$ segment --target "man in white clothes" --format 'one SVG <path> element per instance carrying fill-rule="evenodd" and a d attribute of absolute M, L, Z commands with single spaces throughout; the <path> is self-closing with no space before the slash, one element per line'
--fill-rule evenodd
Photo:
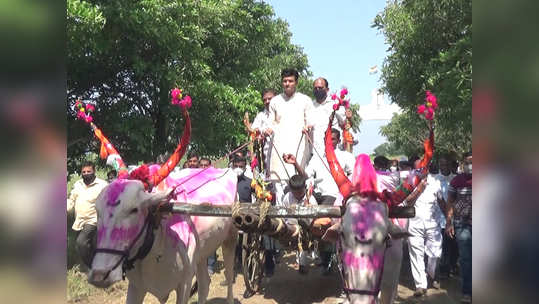
<path fill-rule="evenodd" d="M 314 187 L 313 194 L 318 204 L 334 206 L 335 200 L 339 203 L 342 198 L 337 185 L 329 170 L 329 167 L 324 152 L 322 161 L 316 154 L 304 170 L 298 165 L 294 156 L 289 154 L 283 156 L 284 161 L 295 166 L 298 173 L 308 179 L 307 184 L 308 188 Z M 350 180 L 354 169 L 355 159 L 351 153 L 338 149 L 337 146 L 340 140 L 340 131 L 334 128 L 331 131 L 333 147 L 338 161 Z M 333 243 L 320 242 L 319 247 L 322 271 L 322 275 L 329 275 L 331 268 L 331 255 L 335 252 Z"/>
<path fill-rule="evenodd" d="M 275 97 L 276 93 L 273 89 L 264 89 L 261 94 L 264 105 L 264 110 L 258 113 L 253 122 L 251 126 L 251 130 L 259 131 L 261 137 L 264 139 L 263 154 L 264 159 L 259 161 L 263 161 L 263 167 L 267 174 L 269 172 L 268 168 L 270 164 L 272 139 L 272 119 L 270 111 L 270 102 L 273 97 Z"/>
<path fill-rule="evenodd" d="M 270 168 L 269 176 L 275 183 L 276 201 L 277 205 L 282 205 L 282 201 L 284 194 L 284 189 L 287 185 L 287 181 L 294 173 L 293 165 L 285 164 L 281 158 L 283 154 L 293 154 L 297 159 L 299 164 L 303 169 L 310 153 L 310 147 L 302 132 L 306 129 L 307 119 L 307 114 L 312 108 L 312 102 L 309 97 L 296 91 L 299 75 L 297 71 L 293 69 L 284 69 L 281 73 L 282 84 L 284 92 L 274 97 L 270 102 L 270 114 L 272 121 L 272 127 L 268 132 L 273 134 L 273 144 L 270 161 Z"/>
<path fill-rule="evenodd" d="M 294 175 L 289 179 L 289 183 L 290 191 L 283 197 L 283 206 L 287 207 L 291 207 L 293 205 L 317 205 L 316 201 L 311 195 L 307 195 L 306 188 L 305 177 L 301 175 Z M 308 270 L 307 268 L 308 260 L 308 250 L 304 250 L 297 253 L 297 259 L 299 266 L 299 272 L 302 274 L 307 274 Z M 292 218 L 288 218 L 284 221 L 289 225 L 298 225 L 298 219 Z M 299 220 L 307 221 L 307 224 L 311 224 L 309 223 L 313 220 L 301 219 Z"/>
<path fill-rule="evenodd" d="M 324 153 L 321 160 L 311 160 L 306 168 L 304 169 L 299 165 L 296 158 L 291 154 L 287 154 L 283 155 L 283 160 L 288 164 L 292 164 L 298 173 L 308 178 L 307 183 L 308 187 L 314 187 L 314 194 L 320 204 L 333 205 L 336 199 L 340 197 L 339 189 L 329 170 L 329 167 Z M 339 130 L 333 128 L 331 131 L 332 138 L 332 142 L 338 162 L 339 163 L 350 180 L 354 169 L 355 161 L 354 157 L 351 153 L 338 149 L 337 146 L 340 140 L 340 134 Z"/>
<path fill-rule="evenodd" d="M 411 235 L 408 239 L 411 266 L 416 288 L 414 296 L 419 297 L 425 295 L 430 282 L 434 288 L 439 288 L 439 284 L 435 279 L 436 266 L 442 252 L 442 237 L 440 224 L 443 220 L 443 215 L 439 205 L 443 205 L 442 188 L 440 181 L 436 174 L 429 173 L 426 180 L 426 185 L 424 190 L 415 202 L 416 216 L 410 219 L 408 230 Z M 426 270 L 424 258 L 426 253 L 428 258 Z"/>
<path fill-rule="evenodd" d="M 325 146 L 324 142 L 325 132 L 328 126 L 330 116 L 333 111 L 333 106 L 336 102 L 330 99 L 328 81 L 324 78 L 320 77 L 315 80 L 313 84 L 313 93 L 315 97 L 313 101 L 313 109 L 308 114 L 308 128 L 312 128 L 312 136 L 314 149 L 312 157 L 316 159 L 318 158 L 316 153 L 323 155 Z M 347 115 L 351 117 L 351 111 L 345 111 L 344 107 L 340 107 L 335 113 L 335 119 L 333 121 L 332 128 L 335 128 L 342 132 L 343 129 L 346 122 Z"/>

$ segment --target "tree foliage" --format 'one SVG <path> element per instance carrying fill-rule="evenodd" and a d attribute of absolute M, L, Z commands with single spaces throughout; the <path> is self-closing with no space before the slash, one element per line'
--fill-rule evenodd
<path fill-rule="evenodd" d="M 372 155 L 375 156 L 384 156 L 389 158 L 393 158 L 397 156 L 399 156 L 403 154 L 403 152 L 398 149 L 394 144 L 387 142 L 386 142 L 377 146 L 374 150 Z"/>
<path fill-rule="evenodd" d="M 94 1 L 67 0 L 67 59 L 68 77 L 67 81 L 68 151 L 68 167 L 72 172 L 75 161 L 89 151 L 97 151 L 98 145 L 88 127 L 75 119 L 74 102 L 78 98 L 96 103 L 94 120 L 117 148 L 128 164 L 143 161 L 155 161 L 157 157 L 173 150 L 182 131 L 183 121 L 178 109 L 170 105 L 169 91 L 177 85 L 193 98 L 191 111 L 193 130 L 191 148 L 202 155 L 219 156 L 247 139 L 243 131 L 242 118 L 245 111 L 253 115 L 262 107 L 260 91 L 267 87 L 278 89 L 280 85 L 280 69 L 287 67 L 296 68 L 304 78 L 310 76 L 307 59 L 301 48 L 291 43 L 287 22 L 275 17 L 272 7 L 260 1 L 246 0 L 199 1 L 195 0 L 152 0 L 134 1 L 130 0 Z M 300 82 L 300 89 L 312 85 L 305 79 Z"/>
<path fill-rule="evenodd" d="M 463 152 L 471 149 L 472 53 L 472 21 L 471 0 L 443 0 L 437 1 L 423 0 L 389 1 L 383 12 L 376 16 L 373 26 L 383 33 L 389 46 L 389 54 L 385 59 L 382 70 L 383 90 L 404 110 L 403 114 L 394 116 L 390 123 L 381 129 L 381 134 L 385 135 L 390 142 L 407 153 L 416 153 L 422 149 L 420 142 L 424 137 L 425 124 L 416 113 L 417 105 L 424 103 L 425 90 L 431 90 L 438 98 L 439 109 L 436 114 L 436 150 L 446 152 Z"/>

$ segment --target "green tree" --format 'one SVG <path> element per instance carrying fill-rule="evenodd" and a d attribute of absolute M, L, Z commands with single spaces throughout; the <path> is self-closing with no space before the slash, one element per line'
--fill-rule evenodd
<path fill-rule="evenodd" d="M 438 98 L 439 109 L 436 114 L 436 150 L 462 152 L 471 149 L 472 53 L 472 35 L 471 0 L 442 0 L 438 1 L 422 0 L 408 0 L 406 1 L 390 1 L 384 10 L 374 18 L 373 26 L 383 33 L 389 46 L 389 54 L 385 59 L 382 70 L 383 90 L 404 110 L 403 114 L 394 117 L 388 125 L 380 132 L 387 137 L 388 141 L 405 152 L 422 151 L 420 143 L 425 129 L 425 124 L 416 112 L 417 105 L 424 103 L 425 90 L 431 90 Z"/>
<path fill-rule="evenodd" d="M 196 0 L 169 1 L 161 0 L 132 1 L 128 0 L 98 1 L 67 0 L 67 59 L 68 77 L 67 81 L 68 151 L 68 168 L 72 171 L 77 160 L 84 158 L 87 151 L 97 151 L 99 146 L 87 126 L 75 119 L 74 102 L 78 98 L 96 103 L 95 121 L 118 149 L 127 163 L 155 161 L 158 156 L 172 151 L 182 131 L 183 125 L 179 109 L 171 106 L 169 93 L 172 88 L 178 86 L 193 98 L 191 113 L 193 124 L 191 148 L 203 155 L 214 156 L 220 155 L 246 140 L 241 119 L 245 110 L 253 115 L 263 106 L 259 91 L 266 87 L 280 88 L 280 69 L 287 67 L 294 67 L 303 75 L 300 89 L 305 88 L 309 75 L 307 58 L 300 47 L 292 44 L 287 23 L 275 17 L 272 7 L 262 2 L 251 0 L 200 1 Z"/>
<path fill-rule="evenodd" d="M 386 142 L 379 145 L 374 149 L 373 154 L 375 156 L 381 155 L 390 158 L 404 154 L 399 150 L 399 149 L 395 147 L 395 145 L 388 142 Z"/>

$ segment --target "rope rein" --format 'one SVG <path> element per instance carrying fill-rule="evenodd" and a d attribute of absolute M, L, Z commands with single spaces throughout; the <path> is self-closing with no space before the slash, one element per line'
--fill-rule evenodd
<path fill-rule="evenodd" d="M 277 149 L 275 145 L 272 140 L 272 144 L 271 142 L 273 148 L 277 154 L 277 156 L 283 166 L 283 167 L 285 170 L 286 176 L 287 174 L 288 179 L 290 179 L 290 176 L 286 168 L 286 166 L 284 162 L 281 157 L 281 155 Z"/>
<path fill-rule="evenodd" d="M 311 140 L 310 137 L 306 136 L 308 137 L 306 137 L 309 142 L 313 148 L 313 149 L 321 161 L 322 163 L 328 171 L 328 172 L 332 173 L 331 172 L 328 166 L 317 150 L 315 146 Z"/>

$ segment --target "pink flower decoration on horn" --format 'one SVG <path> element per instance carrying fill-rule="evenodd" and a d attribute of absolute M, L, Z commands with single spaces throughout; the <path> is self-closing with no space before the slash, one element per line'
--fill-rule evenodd
<path fill-rule="evenodd" d="M 171 91 L 171 94 L 172 100 L 179 100 L 177 99 L 182 98 L 182 93 L 181 89 L 175 88 Z"/>
<path fill-rule="evenodd" d="M 340 97 L 339 95 L 338 97 L 336 93 L 332 94 L 331 99 L 337 101 L 333 106 L 334 111 L 336 111 L 338 110 L 340 106 L 344 106 L 347 110 L 350 106 L 350 101 L 349 99 L 345 99 L 348 92 L 347 88 L 343 88 L 340 92 Z"/>
<path fill-rule="evenodd" d="M 425 99 L 426 103 L 422 104 L 417 107 L 417 113 L 421 115 L 424 115 L 427 120 L 433 120 L 435 112 L 435 111 L 438 107 L 437 101 L 437 97 L 429 90 L 425 91 L 426 97 Z"/>
<path fill-rule="evenodd" d="M 85 121 L 86 123 L 90 123 L 93 121 L 93 117 L 89 114 L 95 111 L 95 107 L 91 104 L 88 104 L 84 105 L 84 103 L 79 100 L 77 100 L 75 104 L 75 107 L 77 111 L 76 118 Z"/>
<path fill-rule="evenodd" d="M 174 88 L 171 92 L 171 98 L 172 96 L 171 104 L 176 105 L 184 109 L 186 108 L 190 108 L 192 105 L 192 101 L 191 96 L 187 95 L 182 98 L 182 90 L 178 88 Z"/>
<path fill-rule="evenodd" d="M 340 93 L 341 100 L 342 99 L 346 98 L 345 97 L 348 93 L 348 92 L 347 88 L 343 88 Z"/>

